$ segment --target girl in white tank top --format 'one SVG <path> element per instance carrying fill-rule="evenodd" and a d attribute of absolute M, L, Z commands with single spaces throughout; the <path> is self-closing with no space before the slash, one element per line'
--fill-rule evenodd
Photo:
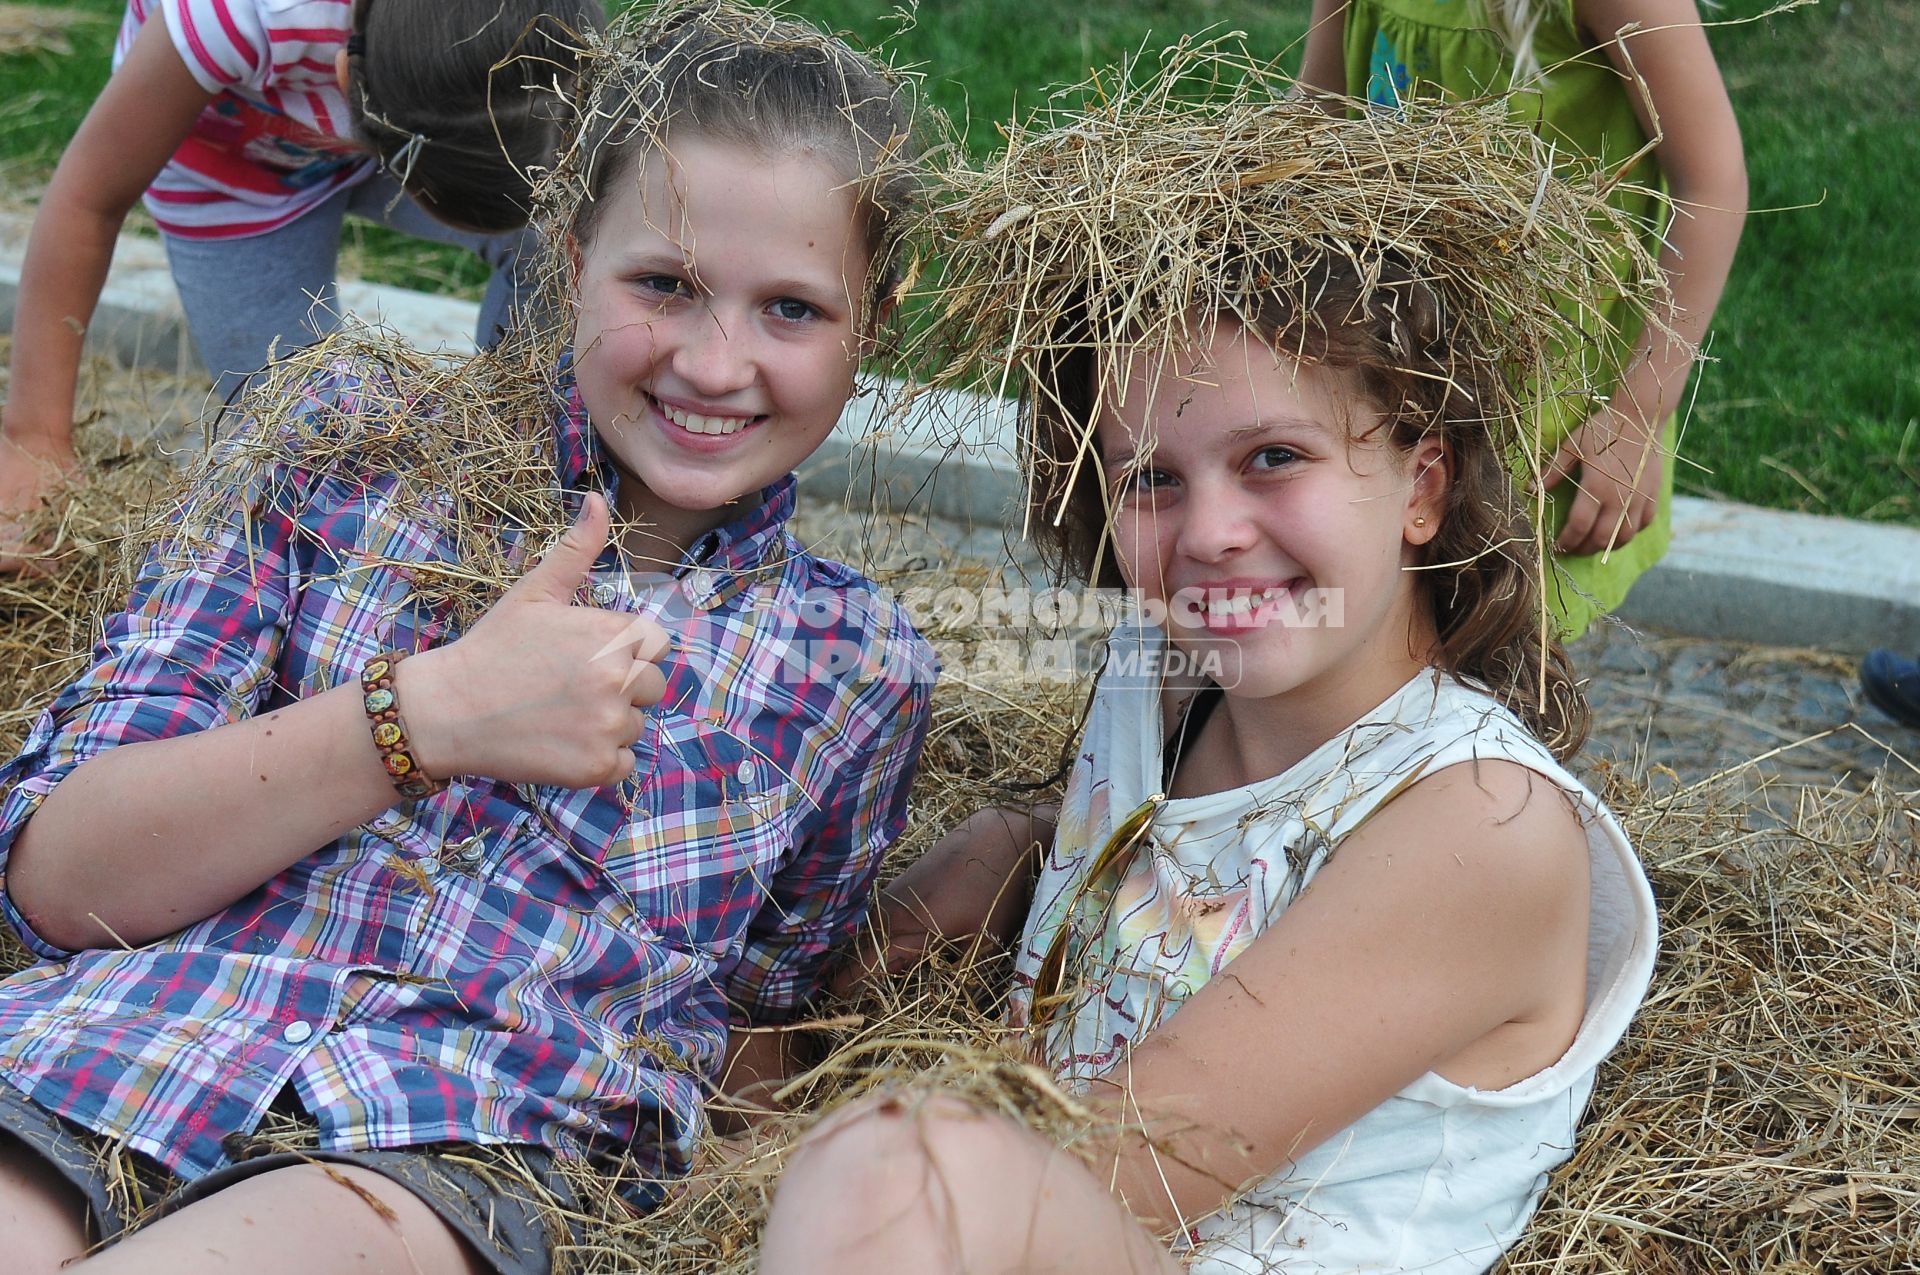
<path fill-rule="evenodd" d="M 1622 1036 L 1648 984 L 1655 943 L 1653 900 L 1633 852 L 1613 815 L 1493 698 L 1437 671 L 1421 672 L 1289 770 L 1245 785 L 1185 798 L 1158 798 L 1168 760 L 1161 735 L 1162 630 L 1128 625 L 1115 632 L 1050 851 L 1046 853 L 1020 947 L 1012 1012 L 1016 1023 L 1030 1020 L 1034 977 L 1063 930 L 1077 928 L 1069 958 L 1107 974 L 1087 981 L 1046 1033 L 1044 1053 L 1064 1080 L 1080 1089 L 1122 1064 L 1134 1045 L 1282 917 L 1346 838 L 1411 781 L 1446 768 L 1501 759 L 1538 774 L 1567 797 L 1586 837 L 1589 875 L 1585 1012 L 1571 1047 L 1552 1064 L 1500 1090 L 1479 1090 L 1428 1071 L 1353 1123 L 1191 1227 L 1190 1271 L 1262 1271 L 1283 1256 L 1285 1271 L 1483 1271 L 1519 1235 L 1553 1166 L 1566 1159 L 1598 1065 Z M 1106 845 L 1131 811 L 1151 807 L 1151 827 L 1110 893 L 1085 891 L 1091 848 Z"/>
<path fill-rule="evenodd" d="M 992 933 L 1015 948 L 1009 1026 L 1102 1123 L 1068 1150 L 942 1094 L 889 1095 L 835 1114 L 806 1138 L 782 1182 L 762 1246 L 763 1271 L 1477 1272 L 1492 1266 L 1525 1226 L 1552 1170 L 1568 1158 L 1596 1072 L 1647 991 L 1656 944 L 1653 898 L 1619 823 L 1561 764 L 1585 736 L 1585 707 L 1554 634 L 1543 632 L 1538 549 L 1505 466 L 1524 430 L 1517 378 L 1486 353 L 1526 349 L 1513 324 L 1542 276 L 1500 275 L 1476 290 L 1431 264 L 1461 236 L 1514 240 L 1513 207 L 1449 202 L 1442 120 L 1319 122 L 1305 109 L 1266 104 L 1257 131 L 1230 110 L 1132 123 L 1120 109 L 1026 138 L 961 201 L 950 278 L 1007 277 L 978 295 L 1026 297 L 1021 315 L 968 311 L 979 347 L 1054 350 L 1026 359 L 1031 525 L 1090 584 L 1127 588 L 1140 611 L 1115 631 L 1060 806 L 982 811 L 885 891 L 891 966 L 940 941 Z M 1203 154 L 1210 128 L 1238 171 L 1271 173 L 1334 136 L 1341 161 L 1289 168 L 1325 198 L 1368 165 L 1433 154 L 1436 188 L 1362 189 L 1380 238 L 1332 247 L 1261 211 L 1271 190 L 1140 158 L 1173 136 Z M 995 194 L 1053 163 L 1071 201 L 1166 218 L 1150 252 L 1090 250 L 1091 222 Z M 1532 219 L 1596 215 L 1546 182 L 1518 137 L 1513 151 L 1479 158 L 1474 178 L 1538 191 Z M 1176 267 L 1199 259 L 1241 263 L 1242 274 L 1211 289 Z M 1562 260 L 1557 284 L 1574 295 L 1593 281 Z M 1005 902 L 1010 884 L 1032 895 L 1023 925 Z M 1144 297 L 1185 318 L 1153 327 Z M 1247 204 L 1238 221 L 1211 211 L 1222 198 Z"/>

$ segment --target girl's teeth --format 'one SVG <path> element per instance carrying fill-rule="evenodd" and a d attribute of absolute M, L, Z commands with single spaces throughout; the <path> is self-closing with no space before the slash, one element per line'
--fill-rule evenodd
<path fill-rule="evenodd" d="M 1284 596 L 1288 590 L 1284 587 L 1266 589 L 1258 594 L 1245 593 L 1222 598 L 1210 598 L 1207 603 L 1207 611 L 1210 619 L 1222 620 L 1247 618 L 1256 608 L 1275 601 Z"/>
<path fill-rule="evenodd" d="M 681 410 L 661 402 L 660 407 L 664 415 L 675 424 L 691 433 L 714 435 L 724 435 L 736 432 L 751 422 L 752 417 L 728 417 L 706 416 Z"/>

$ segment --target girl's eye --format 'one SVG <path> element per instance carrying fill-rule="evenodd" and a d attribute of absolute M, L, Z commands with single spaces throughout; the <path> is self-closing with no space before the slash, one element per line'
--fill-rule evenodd
<path fill-rule="evenodd" d="M 790 322 L 801 322 L 814 317 L 819 313 L 815 307 L 808 303 L 794 298 L 782 298 L 772 303 L 770 308 L 775 317 Z"/>
<path fill-rule="evenodd" d="M 1124 476 L 1122 482 L 1122 495 L 1150 495 L 1171 487 L 1175 481 L 1172 476 L 1164 471 L 1148 468 L 1140 468 L 1132 471 Z"/>
<path fill-rule="evenodd" d="M 1300 458 L 1298 453 L 1288 447 L 1275 445 L 1261 448 L 1253 455 L 1252 464 L 1255 469 L 1280 469 L 1297 462 Z"/>
<path fill-rule="evenodd" d="M 635 286 L 643 293 L 661 299 L 680 296 L 686 293 L 688 287 L 683 280 L 671 275 L 653 274 L 638 277 L 635 281 Z"/>

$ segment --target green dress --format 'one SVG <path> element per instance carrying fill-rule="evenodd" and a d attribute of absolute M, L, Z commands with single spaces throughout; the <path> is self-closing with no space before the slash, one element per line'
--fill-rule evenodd
<path fill-rule="evenodd" d="M 1345 29 L 1346 93 L 1390 110 L 1410 96 L 1438 93 L 1471 99 L 1508 92 L 1516 60 L 1499 35 L 1485 25 L 1480 0 L 1350 0 Z M 1508 98 L 1513 117 L 1534 123 L 1571 163 L 1616 169 L 1645 147 L 1646 136 L 1635 113 L 1631 89 L 1601 50 L 1590 48 L 1576 26 L 1572 0 L 1539 0 L 1541 17 L 1532 43 L 1538 64 L 1549 71 Z M 1634 581 L 1666 552 L 1670 535 L 1675 427 L 1671 418 L 1664 429 L 1668 459 L 1656 520 L 1624 547 L 1605 555 L 1562 556 L 1546 587 L 1568 638 L 1583 633 L 1593 619 L 1618 607 Z M 1551 394 L 1546 402 L 1545 456 L 1590 414 L 1592 403 Z M 1663 202 L 1641 189 L 1616 188 L 1611 202 L 1644 225 L 1648 247 L 1657 253 Z M 1617 301 L 1602 313 L 1615 332 L 1603 354 L 1618 368 L 1641 333 Z M 1558 532 L 1575 491 L 1570 480 L 1549 493 L 1548 526 Z M 1628 175 L 1633 185 L 1664 190 L 1664 181 L 1650 152 Z"/>

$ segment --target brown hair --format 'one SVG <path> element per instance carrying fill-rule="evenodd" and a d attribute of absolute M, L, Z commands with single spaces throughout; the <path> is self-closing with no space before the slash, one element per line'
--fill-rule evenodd
<path fill-rule="evenodd" d="M 512 230 L 530 221 L 533 184 L 552 163 L 561 138 L 565 94 L 578 69 L 581 37 L 606 25 L 600 0 L 356 0 L 349 51 L 347 95 L 360 136 L 426 210 L 447 224 L 484 234 Z"/>
<path fill-rule="evenodd" d="M 565 233 L 580 244 L 592 239 L 602 198 L 676 128 L 766 154 L 817 146 L 831 154 L 858 192 L 858 228 L 869 257 L 866 314 L 872 316 L 901 278 L 903 224 L 919 197 L 921 153 L 911 84 L 875 60 L 802 22 L 743 6 L 709 2 L 668 8 L 629 29 L 615 28 L 608 57 L 589 76 L 583 91 L 586 114 L 580 138 L 575 203 L 557 214 Z"/>
<path fill-rule="evenodd" d="M 1562 759 L 1576 753 L 1588 735 L 1589 709 L 1543 604 L 1541 552 L 1498 439 L 1502 435 L 1478 404 L 1500 402 L 1494 363 L 1475 350 L 1458 328 L 1449 333 L 1436 291 L 1390 252 L 1363 267 L 1343 255 L 1331 251 L 1306 262 L 1255 261 L 1237 271 L 1249 280 L 1298 280 L 1284 291 L 1255 284 L 1238 290 L 1244 309 L 1231 316 L 1285 357 L 1351 373 L 1363 394 L 1381 411 L 1384 439 L 1403 455 L 1436 437 L 1446 450 L 1450 478 L 1435 537 L 1416 549 L 1416 588 L 1437 629 L 1434 665 L 1490 691 Z M 1087 455 L 1097 392 L 1095 351 L 1081 333 L 1056 332 L 1021 415 L 1031 467 L 1028 488 L 1030 524 L 1054 568 L 1107 588 L 1123 584 L 1108 546 L 1108 497 L 1099 467 Z M 1084 327 L 1084 312 L 1065 321 L 1068 328 Z"/>

